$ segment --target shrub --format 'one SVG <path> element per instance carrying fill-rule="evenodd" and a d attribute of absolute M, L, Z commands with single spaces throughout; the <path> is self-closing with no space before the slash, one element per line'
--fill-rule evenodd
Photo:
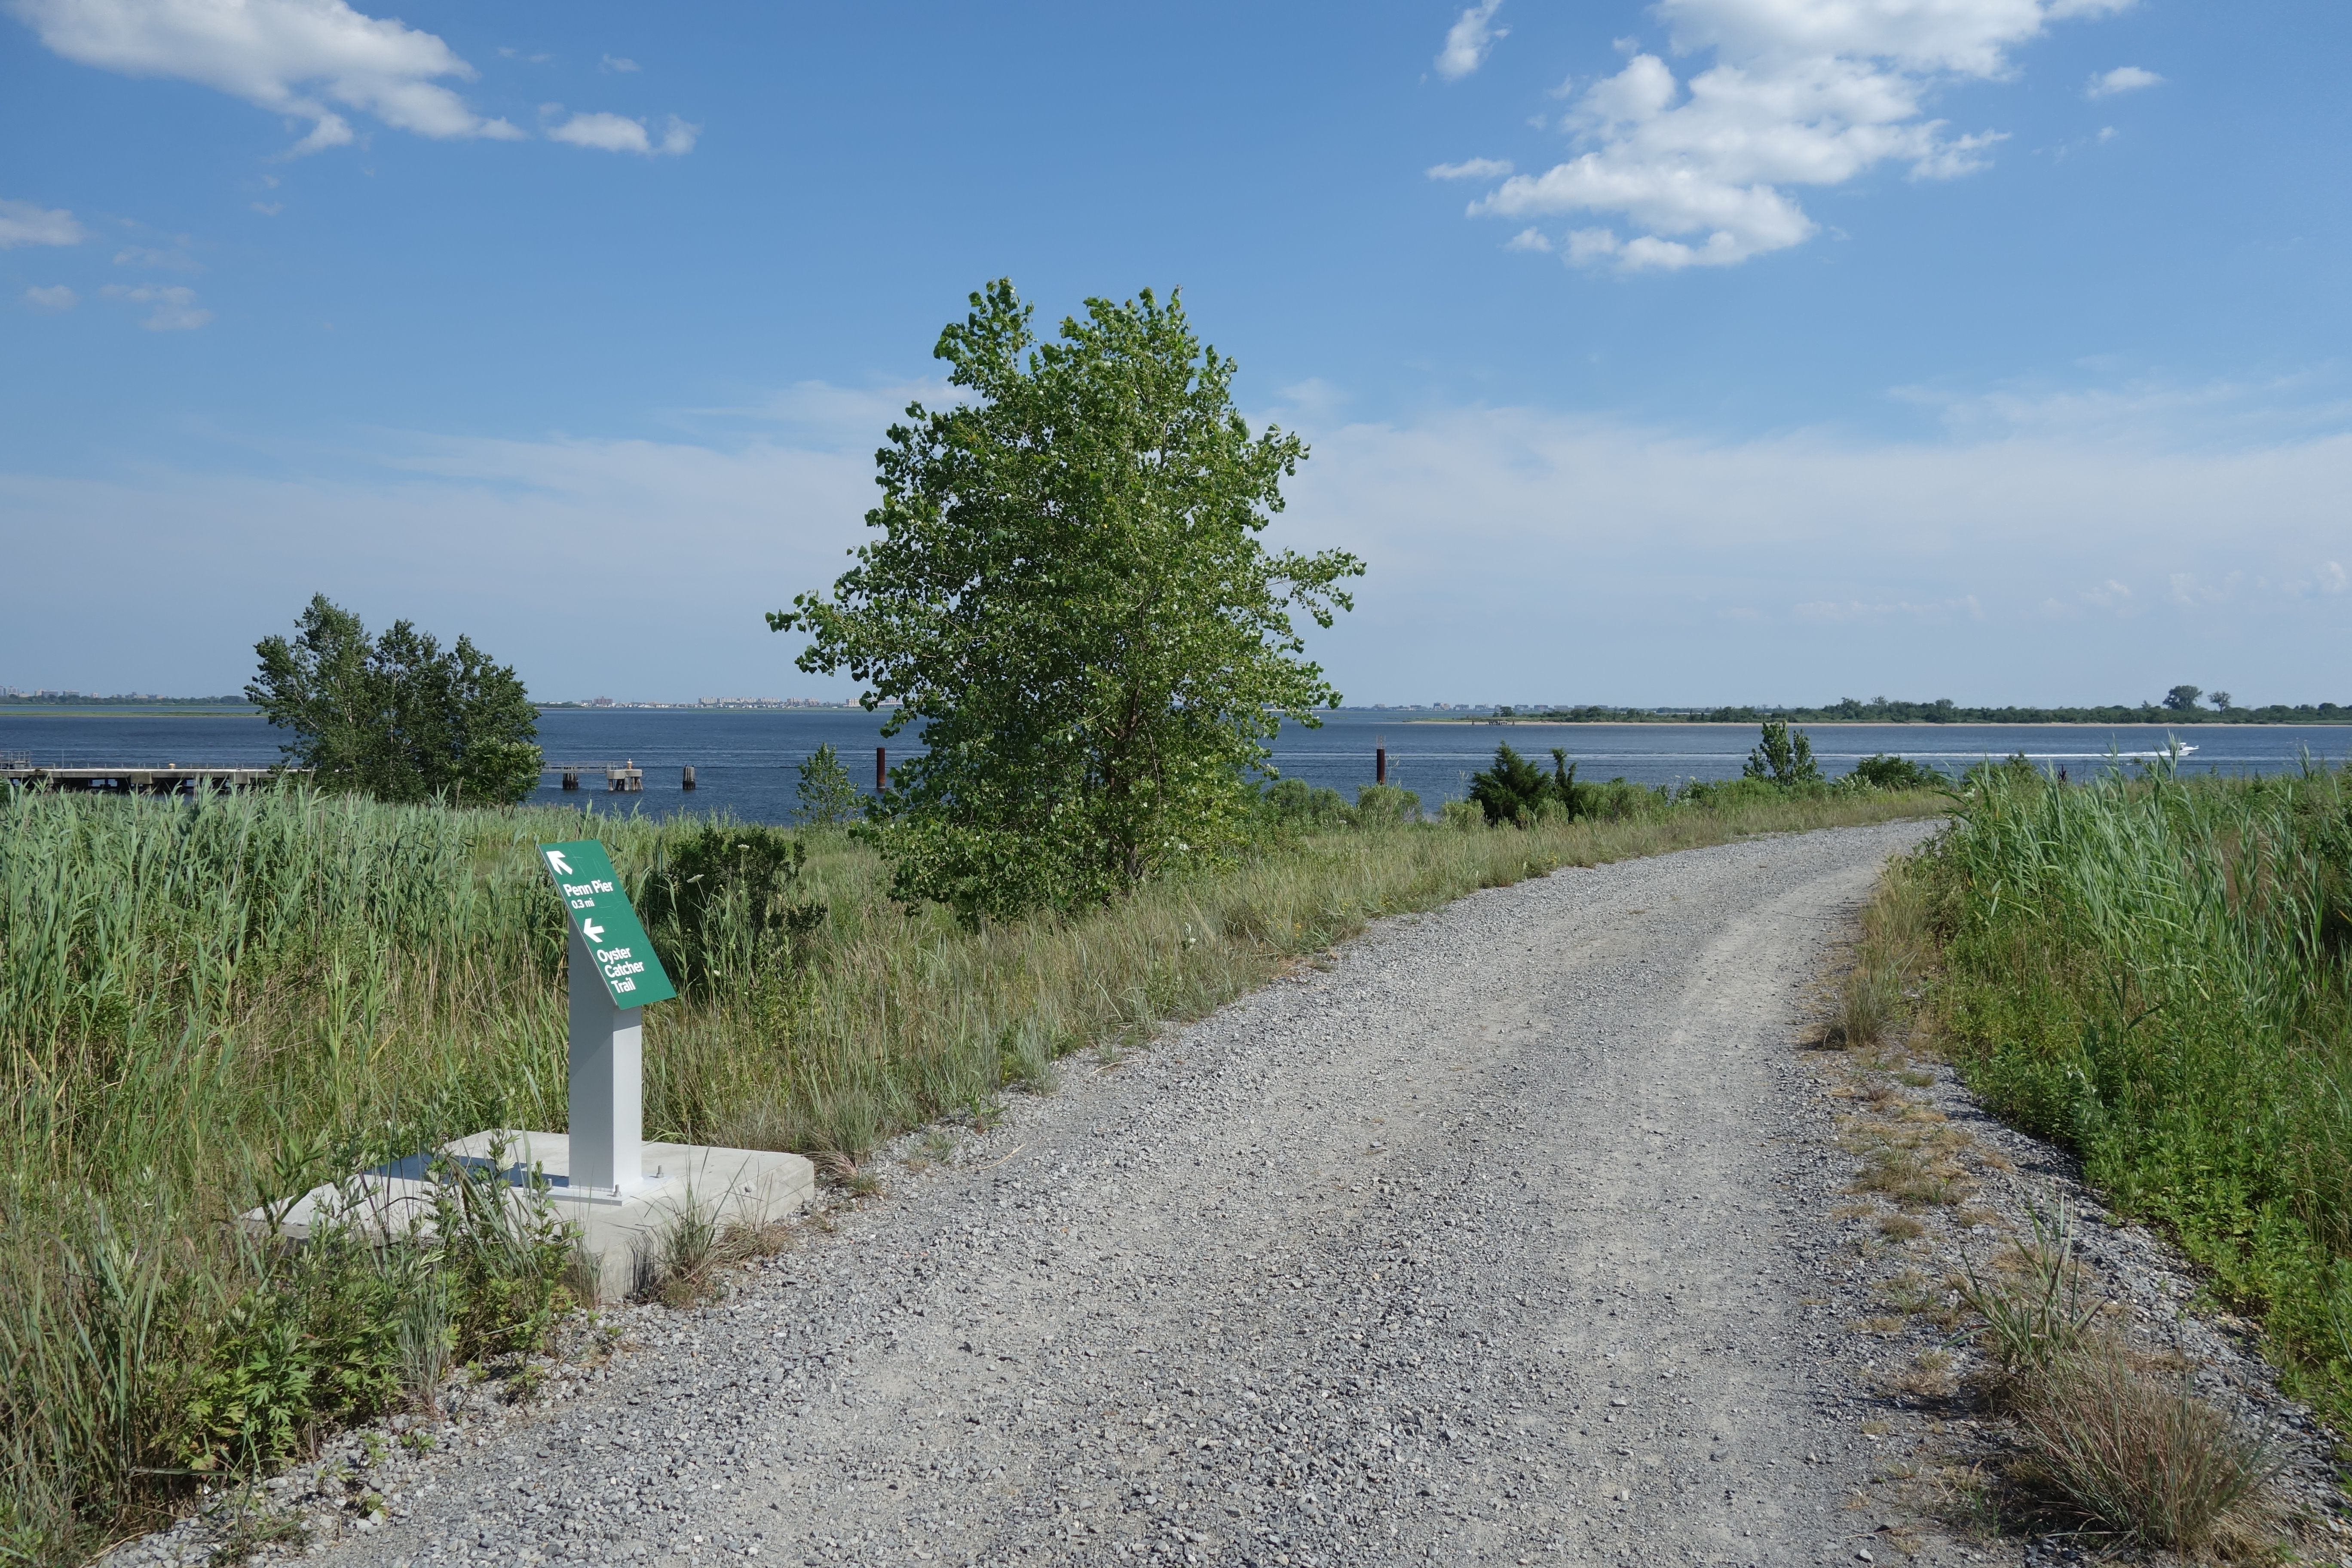
<path fill-rule="evenodd" d="M 1264 785 L 1258 795 L 1256 812 L 1261 823 L 1286 832 L 1323 831 L 1342 827 L 1381 828 L 1404 826 L 1423 820 L 1419 795 L 1392 785 L 1368 784 L 1360 788 L 1356 804 L 1350 806 L 1339 790 L 1310 785 L 1302 780 L 1285 778 Z"/>
<path fill-rule="evenodd" d="M 1540 820 L 1570 821 L 1587 814 L 1580 808 L 1587 787 L 1575 783 L 1576 764 L 1568 761 L 1565 748 L 1553 748 L 1554 772 L 1549 775 L 1506 742 L 1498 746 L 1493 764 L 1472 777 L 1470 798 L 1480 806 L 1489 825 L 1508 823 L 1525 826 Z"/>
<path fill-rule="evenodd" d="M 780 829 L 745 823 L 704 824 L 680 837 L 644 887 L 639 900 L 657 952 L 678 984 L 709 987 L 726 978 L 745 979 L 777 958 L 795 955 L 793 939 L 816 931 L 827 917 L 824 902 L 790 898 L 808 858 L 804 844 Z"/>
<path fill-rule="evenodd" d="M 1337 789 L 1313 786 L 1299 779 L 1283 778 L 1264 786 L 1259 797 L 1259 812 L 1264 820 L 1286 829 L 1316 830 L 1339 826 L 1349 820 L 1349 808 L 1342 795 Z"/>
<path fill-rule="evenodd" d="M 1440 807 L 1440 822 L 1444 827 L 1458 830 L 1483 829 L 1487 824 L 1484 810 L 1475 801 L 1457 799 L 1444 801 Z"/>
<path fill-rule="evenodd" d="M 1998 763 L 1987 760 L 1971 764 L 1962 774 L 1962 787 L 1979 791 L 2002 785 L 2035 787 L 2050 782 L 2021 751 Z"/>
<path fill-rule="evenodd" d="M 1493 763 L 1472 777 L 1469 798 L 1480 807 L 1488 825 L 1532 821 L 1538 803 L 1551 796 L 1551 779 L 1506 742 L 1498 746 Z"/>
<path fill-rule="evenodd" d="M 1577 817 L 1604 821 L 1620 821 L 1651 817 L 1672 808 L 1676 801 L 1672 786 L 1646 786 L 1630 783 L 1619 775 L 1604 783 L 1575 784 Z"/>
<path fill-rule="evenodd" d="M 1926 790 L 1946 788 L 1949 783 L 1940 772 L 1931 766 L 1901 756 L 1883 753 L 1865 758 L 1857 763 L 1844 782 L 1851 787 L 1886 790 Z"/>
<path fill-rule="evenodd" d="M 1372 784 L 1360 788 L 1356 805 L 1347 816 L 1352 825 L 1367 828 L 1384 828 L 1420 823 L 1423 819 L 1419 794 L 1394 785 Z"/>
<path fill-rule="evenodd" d="M 1717 781 L 1690 780 L 1675 795 L 1676 803 L 1721 810 L 1757 805 L 1787 800 L 1797 792 L 1768 779 L 1744 776 Z"/>

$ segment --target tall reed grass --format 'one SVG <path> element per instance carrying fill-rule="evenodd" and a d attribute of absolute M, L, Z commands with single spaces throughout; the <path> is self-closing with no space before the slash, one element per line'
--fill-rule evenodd
<path fill-rule="evenodd" d="M 1969 1081 L 2000 1114 L 2080 1150 L 2087 1175 L 2120 1210 L 2169 1226 L 2231 1306 L 2263 1320 L 2271 1353 L 2305 1393 L 2341 1419 L 2352 1411 L 2352 776 L 2317 768 L 2275 778 L 2184 778 L 2160 768 L 2066 788 L 2017 769 L 1984 770 L 1973 782 L 1954 826 L 1919 861 L 1945 941 L 1942 1024 Z"/>
<path fill-rule="evenodd" d="M 449 1356 L 519 1350 L 551 1310 L 545 1238 L 478 1226 L 444 1268 L 360 1245 L 285 1253 L 242 1240 L 234 1215 L 378 1162 L 486 1128 L 564 1126 L 563 916 L 532 850 L 538 841 L 601 836 L 675 968 L 703 978 L 646 1017 L 646 1131 L 665 1139 L 854 1157 L 904 1128 L 982 1110 L 1009 1084 L 1045 1082 L 1058 1055 L 1203 1014 L 1372 919 L 1575 864 L 1941 809 L 1934 796 L 1751 799 L 1624 820 L 1487 831 L 1391 825 L 1276 838 L 1229 874 L 1152 887 L 1095 914 L 961 931 L 944 913 L 891 905 L 886 869 L 837 829 L 811 830 L 787 868 L 770 833 L 743 829 L 742 857 L 761 858 L 760 897 L 697 898 L 692 932 L 665 920 L 661 880 L 680 856 L 719 865 L 733 851 L 702 821 L 385 805 L 288 792 L 191 801 L 0 795 L 0 1562 L 63 1562 L 179 1504 L 195 1475 L 267 1463 L 300 1448 L 317 1426 L 424 1395 Z"/>

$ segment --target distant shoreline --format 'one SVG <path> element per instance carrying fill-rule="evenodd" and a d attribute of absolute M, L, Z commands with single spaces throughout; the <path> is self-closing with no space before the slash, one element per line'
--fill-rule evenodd
<path fill-rule="evenodd" d="M 1979 728 L 2053 728 L 2109 730 L 2121 728 L 2201 730 L 2297 727 L 2352 727 L 2352 719 L 2297 719 L 2282 720 L 2227 721 L 2220 720 L 2015 721 L 1834 720 L 1787 719 L 1791 728 L 1902 727 L 1935 731 Z M 1763 721 L 1752 719 L 1733 721 L 1667 718 L 1572 719 L 1517 718 L 1433 718 L 1402 720 L 1405 724 L 1453 724 L 1480 726 L 1586 727 L 1612 725 L 1671 725 L 1753 730 Z"/>
<path fill-rule="evenodd" d="M 43 706 L 14 706 L 0 703 L 0 719 L 16 718 L 221 717 L 248 717 L 258 719 L 266 717 L 259 709 L 250 707 L 142 706 L 126 704 L 108 707 L 74 709 Z"/>

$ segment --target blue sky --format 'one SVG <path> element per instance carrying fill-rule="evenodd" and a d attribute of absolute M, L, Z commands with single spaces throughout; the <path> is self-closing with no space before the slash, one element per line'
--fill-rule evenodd
<path fill-rule="evenodd" d="M 1883 692 L 1975 701 L 2138 700 L 2183 679 L 2252 700 L 2345 700 L 2352 407 L 2345 375 L 2348 12 L 2316 1 L 2219 7 L 2170 0 L 1676 0 L 1641 5 L 1077 7 L 347 5 L 331 0 L 0 0 L 0 685 L 198 692 L 233 689 L 310 592 L 482 642 L 546 696 L 837 695 L 848 688 L 800 675 L 759 614 L 832 578 L 870 500 L 871 451 L 900 403 L 936 392 L 929 345 L 972 287 L 1006 274 L 1052 318 L 1090 295 L 1181 286 L 1198 327 L 1242 363 L 1244 405 L 1313 443 L 1276 541 L 1354 548 L 1372 563 L 1355 614 L 1315 647 L 1350 700 L 1812 700 Z"/>

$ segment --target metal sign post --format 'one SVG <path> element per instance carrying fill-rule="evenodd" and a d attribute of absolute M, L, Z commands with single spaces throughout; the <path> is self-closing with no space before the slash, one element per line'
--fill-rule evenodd
<path fill-rule="evenodd" d="M 642 1114 L 642 1007 L 676 995 L 599 840 L 541 845 L 541 851 L 569 914 L 569 1065 L 570 1182 L 573 1187 L 626 1194 L 644 1185 Z"/>

